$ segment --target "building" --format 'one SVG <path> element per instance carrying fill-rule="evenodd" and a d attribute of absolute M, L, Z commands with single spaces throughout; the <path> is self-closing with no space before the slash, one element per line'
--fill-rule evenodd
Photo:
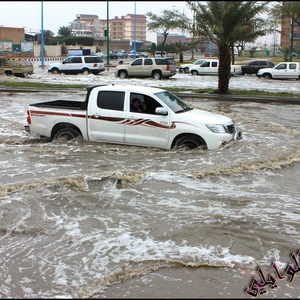
<path fill-rule="evenodd" d="M 23 28 L 5 27 L 1 26 L 0 29 L 0 40 L 9 40 L 14 44 L 20 44 L 20 41 L 23 41 L 25 38 L 25 29 Z"/>
<path fill-rule="evenodd" d="M 109 34 L 110 40 L 127 40 L 131 43 L 135 42 L 142 44 L 146 42 L 146 16 L 139 14 L 128 14 L 125 16 L 117 17 L 117 16 L 113 19 L 109 19 Z M 103 38 L 106 37 L 104 33 L 107 28 L 107 19 L 99 19 L 97 15 L 77 14 L 76 19 L 69 24 L 71 28 L 74 36 L 91 36 Z"/>
<path fill-rule="evenodd" d="M 281 48 L 291 47 L 291 40 L 292 26 L 292 22 L 291 18 L 286 18 L 282 20 L 281 31 Z M 294 21 L 293 28 L 293 49 L 296 51 L 300 51 L 300 26 L 295 22 Z M 284 5 L 287 4 L 291 5 L 293 1 L 284 1 Z"/>

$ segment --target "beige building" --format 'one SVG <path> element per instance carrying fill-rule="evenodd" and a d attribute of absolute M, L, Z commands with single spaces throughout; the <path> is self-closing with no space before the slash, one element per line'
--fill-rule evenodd
<path fill-rule="evenodd" d="M 141 42 L 146 42 L 146 16 L 139 14 L 128 14 L 125 16 L 117 17 L 117 16 L 113 19 L 109 19 L 109 34 L 110 40 L 129 40 L 131 44 L 135 40 Z M 73 22 L 69 23 L 74 35 L 79 36 L 83 35 L 87 36 L 90 35 L 96 37 L 105 37 L 104 32 L 107 28 L 107 19 L 99 19 L 97 15 L 78 14 Z"/>

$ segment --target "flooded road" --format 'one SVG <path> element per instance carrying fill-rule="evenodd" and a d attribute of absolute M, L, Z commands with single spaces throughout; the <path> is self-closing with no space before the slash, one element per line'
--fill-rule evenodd
<path fill-rule="evenodd" d="M 1 93 L 0 106 L 0 202 L 1 298 L 236 298 L 252 298 L 245 292 L 254 278 L 261 281 L 257 271 L 260 266 L 266 276 L 272 274 L 278 286 L 266 286 L 257 293 L 258 298 L 295 298 L 300 296 L 299 273 L 289 284 L 290 275 L 285 272 L 289 264 L 295 266 L 290 256 L 299 252 L 300 188 L 298 183 L 300 175 L 300 106 L 295 105 L 229 101 L 221 102 L 211 99 L 184 98 L 191 106 L 226 115 L 234 119 L 244 136 L 242 140 L 231 143 L 220 149 L 211 151 L 201 149 L 168 151 L 159 149 L 86 142 L 81 140 L 74 140 L 67 143 L 51 142 L 24 132 L 27 104 L 36 102 L 59 99 L 85 99 L 85 90 L 79 92 L 55 94 L 43 93 Z M 282 278 L 276 274 L 273 263 L 277 266 Z"/>

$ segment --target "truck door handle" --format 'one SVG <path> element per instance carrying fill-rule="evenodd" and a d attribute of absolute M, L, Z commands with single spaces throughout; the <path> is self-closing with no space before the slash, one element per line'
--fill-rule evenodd
<path fill-rule="evenodd" d="M 99 114 L 95 114 L 91 116 L 95 118 L 100 118 L 100 115 Z"/>

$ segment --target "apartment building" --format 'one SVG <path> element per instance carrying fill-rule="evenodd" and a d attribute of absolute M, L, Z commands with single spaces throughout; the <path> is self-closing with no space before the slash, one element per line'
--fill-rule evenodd
<path fill-rule="evenodd" d="M 141 14 L 127 14 L 126 16 L 116 17 L 108 20 L 109 22 L 109 35 L 111 40 L 124 40 L 146 42 L 146 16 Z M 69 24 L 75 36 L 84 36 L 105 37 L 104 32 L 107 28 L 107 19 L 99 19 L 98 15 L 77 14 L 75 20 Z"/>
<path fill-rule="evenodd" d="M 294 24 L 293 24 L 291 18 L 286 18 L 282 20 L 281 31 L 281 48 L 290 47 L 291 43 L 292 25 L 293 25 L 293 49 L 298 50 L 300 50 L 300 27 L 295 21 Z M 284 1 L 284 5 L 289 5 L 294 1 Z"/>

